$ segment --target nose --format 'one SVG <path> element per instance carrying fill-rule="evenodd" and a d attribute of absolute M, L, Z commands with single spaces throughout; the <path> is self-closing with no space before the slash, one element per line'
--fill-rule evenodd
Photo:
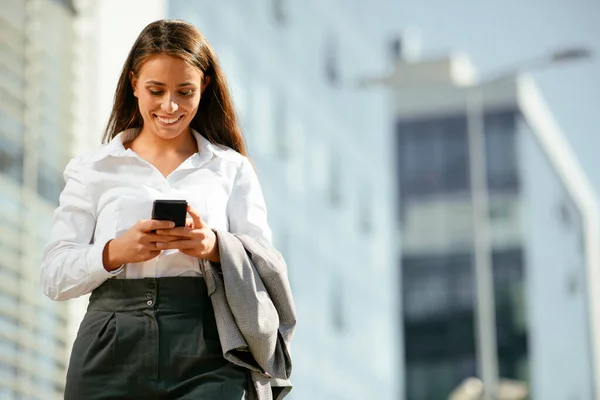
<path fill-rule="evenodd" d="M 170 114 L 176 112 L 178 109 L 178 105 L 174 100 L 173 96 L 167 95 L 166 95 L 163 100 L 161 104 L 161 109 L 166 113 Z"/>

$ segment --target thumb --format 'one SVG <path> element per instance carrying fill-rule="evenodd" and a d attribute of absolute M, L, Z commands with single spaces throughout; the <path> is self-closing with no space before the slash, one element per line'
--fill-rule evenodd
<path fill-rule="evenodd" d="M 187 211 L 192 218 L 193 225 L 194 229 L 200 229 L 206 227 L 206 225 L 196 210 L 188 204 Z"/>

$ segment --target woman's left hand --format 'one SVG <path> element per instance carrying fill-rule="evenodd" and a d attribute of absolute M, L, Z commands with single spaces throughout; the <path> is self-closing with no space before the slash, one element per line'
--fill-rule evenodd
<path fill-rule="evenodd" d="M 216 233 L 206 225 L 198 213 L 188 204 L 188 212 L 192 218 L 186 223 L 186 227 L 179 227 L 168 229 L 161 229 L 156 232 L 159 235 L 172 236 L 178 236 L 183 239 L 167 242 L 157 242 L 156 247 L 161 250 L 178 249 L 183 253 L 193 257 L 204 259 L 214 262 L 220 262 L 219 252 Z"/>

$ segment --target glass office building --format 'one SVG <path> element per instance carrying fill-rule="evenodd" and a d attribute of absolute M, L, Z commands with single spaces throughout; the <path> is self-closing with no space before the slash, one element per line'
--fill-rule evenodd
<path fill-rule="evenodd" d="M 579 190 L 565 178 L 576 180 L 581 187 L 586 185 L 570 151 L 530 80 L 509 79 L 484 86 L 482 97 L 492 247 L 490 255 L 493 269 L 498 365 L 500 378 L 528 382 L 532 399 L 566 398 L 593 399 L 592 371 L 594 342 L 590 325 L 594 318 L 589 306 L 592 301 L 585 283 L 594 268 L 590 254 L 597 252 L 598 244 L 586 249 L 586 231 L 582 215 L 589 212 L 580 200 Z M 435 400 L 445 398 L 468 377 L 479 376 L 476 353 L 476 301 L 473 256 L 474 227 L 472 222 L 465 86 L 472 79 L 467 61 L 459 56 L 446 59 L 399 63 L 396 77 L 411 77 L 410 71 L 425 70 L 431 75 L 422 81 L 407 81 L 395 95 L 400 200 L 399 209 L 401 234 L 402 298 L 405 363 L 405 399 L 410 400 Z M 552 144 L 558 151 L 549 152 Z"/>
<path fill-rule="evenodd" d="M 66 310 L 64 304 L 54 303 L 44 297 L 39 285 L 39 269 L 43 247 L 46 241 L 53 210 L 63 185 L 62 172 L 70 151 L 67 144 L 71 136 L 73 89 L 71 85 L 73 69 L 73 22 L 75 15 L 71 2 L 47 0 L 14 0 L 2 3 L 0 14 L 0 122 L 0 304 L 0 399 L 62 399 L 66 363 Z"/>
<path fill-rule="evenodd" d="M 475 285 L 472 252 L 472 239 L 467 132 L 466 115 L 455 114 L 404 119 L 398 123 L 402 231 L 406 241 L 402 257 L 407 399 L 443 399 L 465 378 L 477 375 L 475 352 Z M 515 138 L 519 115 L 516 109 L 487 109 L 485 117 L 488 177 L 490 196 L 490 218 L 495 234 L 502 230 L 503 238 L 496 236 L 492 258 L 496 298 L 499 369 L 502 378 L 525 379 L 527 366 L 527 340 L 524 317 L 523 288 L 524 271 L 521 238 L 519 205 L 520 181 L 517 168 Z"/>
<path fill-rule="evenodd" d="M 169 1 L 168 16 L 185 19 L 200 27 L 214 47 L 227 75 L 249 148 L 264 190 L 275 242 L 286 258 L 298 313 L 298 326 L 292 350 L 294 360 L 291 399 L 398 399 L 397 284 L 394 246 L 393 189 L 392 149 L 387 128 L 383 93 L 357 91 L 355 79 L 368 70 L 381 70 L 384 57 L 376 52 L 368 36 L 356 29 L 367 10 L 337 2 L 229 1 Z"/>

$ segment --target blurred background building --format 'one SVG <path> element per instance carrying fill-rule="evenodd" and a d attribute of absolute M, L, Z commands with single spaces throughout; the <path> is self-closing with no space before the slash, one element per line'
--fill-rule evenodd
<path fill-rule="evenodd" d="M 447 82 L 436 86 L 432 75 L 430 82 L 409 82 L 397 90 L 396 102 L 399 177 L 400 181 L 400 221 L 402 241 L 402 286 L 406 364 L 407 400 L 443 399 L 465 378 L 477 375 L 475 328 L 475 283 L 473 261 L 473 229 L 469 175 L 467 120 L 465 109 L 465 90 L 452 82 L 453 68 L 460 60 L 445 59 L 404 65 L 401 73 L 411 76 L 411 72 L 436 69 L 433 75 L 447 75 Z M 521 194 L 516 148 L 518 112 L 514 99 L 486 106 L 485 119 L 488 153 L 488 177 L 492 226 L 494 275 L 497 298 L 500 375 L 526 380 L 528 363 L 526 322 L 524 318 L 524 275 L 521 218 Z"/>
<path fill-rule="evenodd" d="M 71 2 L 50 0 L 22 1 L 13 0 L 1 3 L 0 16 L 0 259 L 0 399 L 61 399 L 64 385 L 67 349 L 67 310 L 65 304 L 51 302 L 41 293 L 38 282 L 42 248 L 46 241 L 52 214 L 63 186 L 62 171 L 71 154 L 67 144 L 73 138 L 74 70 L 75 35 L 74 26 L 75 13 Z"/>
<path fill-rule="evenodd" d="M 597 215 L 597 208 L 581 207 L 582 192 L 589 197 L 593 191 L 580 169 L 537 88 L 529 78 L 508 77 L 481 86 L 485 136 L 490 225 L 499 377 L 529 382 L 535 399 L 590 399 L 594 397 L 592 368 L 598 363 L 592 353 L 598 342 L 594 338 L 590 303 L 596 295 L 589 295 L 586 281 L 593 278 L 591 252 L 598 254 L 598 242 L 589 250 L 588 232 L 582 218 Z M 480 234 L 473 224 L 468 131 L 467 86 L 474 83 L 475 72 L 465 56 L 451 56 L 423 61 L 399 60 L 389 83 L 397 86 L 394 94 L 400 192 L 400 220 L 402 243 L 402 282 L 406 393 L 407 400 L 443 399 L 466 378 L 478 375 L 476 329 L 476 284 L 473 260 L 474 235 Z"/>

